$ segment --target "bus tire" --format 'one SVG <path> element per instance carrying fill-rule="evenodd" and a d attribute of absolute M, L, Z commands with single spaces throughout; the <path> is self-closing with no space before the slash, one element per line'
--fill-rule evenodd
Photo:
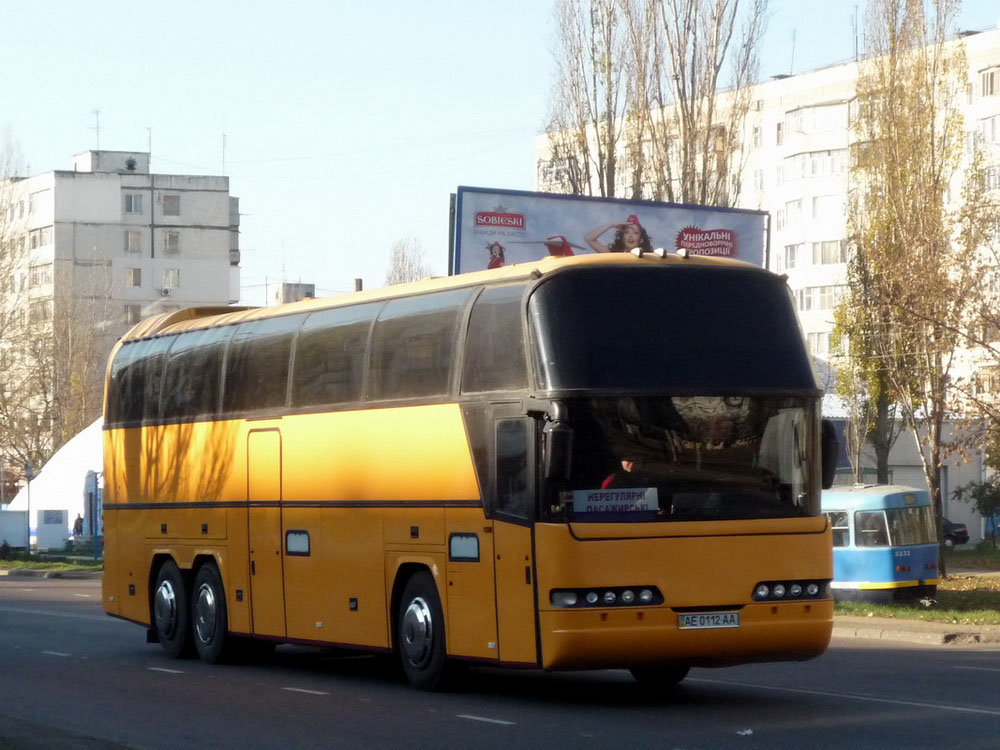
<path fill-rule="evenodd" d="M 642 685 L 652 688 L 665 688 L 674 686 L 680 683 L 688 674 L 690 666 L 647 666 L 630 668 L 630 672 L 635 680 Z"/>
<path fill-rule="evenodd" d="M 153 622 L 160 645 L 170 658 L 181 658 L 191 655 L 190 621 L 188 613 L 188 596 L 184 580 L 174 560 L 167 560 L 161 566 L 158 572 L 153 597 Z"/>
<path fill-rule="evenodd" d="M 217 566 L 210 561 L 200 567 L 195 577 L 191 599 L 191 626 L 194 645 L 200 659 L 205 663 L 214 664 L 226 661 L 231 653 L 232 640 L 228 636 L 228 619 L 224 588 Z"/>
<path fill-rule="evenodd" d="M 434 579 L 428 571 L 421 571 L 412 575 L 406 583 L 400 602 L 397 621 L 397 646 L 403 670 L 408 681 L 417 689 L 431 691 L 442 688 L 445 671 L 446 647 L 443 612 Z"/>

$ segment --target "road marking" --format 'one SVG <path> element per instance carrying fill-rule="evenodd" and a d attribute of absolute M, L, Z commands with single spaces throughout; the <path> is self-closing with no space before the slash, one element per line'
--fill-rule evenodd
<path fill-rule="evenodd" d="M 61 652 L 43 650 L 41 653 L 54 656 L 67 657 L 71 654 Z"/>
<path fill-rule="evenodd" d="M 916 701 L 882 698 L 874 696 L 855 695 L 825 691 L 786 687 L 697 678 L 689 678 L 684 682 L 695 682 L 766 690 L 844 699 L 910 707 L 936 709 L 955 712 L 1000 716 L 1000 709 L 989 709 Z"/>
<path fill-rule="evenodd" d="M 953 668 L 960 669 L 980 671 L 1000 672 L 1000 668 L 974 667 L 976 666 L 956 666 Z"/>
<path fill-rule="evenodd" d="M 456 717 L 470 720 L 501 725 L 514 725 L 516 722 L 495 719 L 470 715 L 458 715 Z"/>
<path fill-rule="evenodd" d="M 104 622 L 116 622 L 124 624 L 130 624 L 123 620 L 116 620 L 111 618 L 106 615 L 101 616 L 63 613 L 49 611 L 18 608 L 12 608 L 4 606 L 2 610 L 3 613 L 14 612 L 25 614 L 39 615 L 75 619 L 80 619 Z"/>
<path fill-rule="evenodd" d="M 153 667 L 146 668 L 151 671 L 166 673 L 171 674 L 184 674 L 185 672 L 181 670 L 177 670 L 165 668 Z"/>
<path fill-rule="evenodd" d="M 291 687 L 283 687 L 282 690 L 313 695 L 329 695 L 329 692 L 318 691 L 306 689 Z"/>

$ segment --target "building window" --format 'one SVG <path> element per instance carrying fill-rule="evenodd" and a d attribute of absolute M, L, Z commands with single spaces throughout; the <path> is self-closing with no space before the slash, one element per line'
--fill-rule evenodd
<path fill-rule="evenodd" d="M 52 285 L 52 263 L 31 266 L 29 270 L 29 285 L 33 288 L 45 285 Z"/>
<path fill-rule="evenodd" d="M 162 284 L 162 289 L 175 289 L 179 287 L 179 269 L 164 269 L 163 273 Z"/>
<path fill-rule="evenodd" d="M 125 231 L 125 248 L 126 252 L 130 252 L 137 253 L 142 251 L 142 231 Z"/>
<path fill-rule="evenodd" d="M 180 208 L 179 204 L 180 196 L 175 194 L 170 195 L 162 195 L 162 205 L 163 215 L 168 216 L 180 216 Z"/>
<path fill-rule="evenodd" d="M 52 320 L 53 304 L 53 300 L 50 299 L 46 300 L 42 300 L 31 303 L 29 314 L 29 321 L 33 324 L 47 322 Z"/>
<path fill-rule="evenodd" d="M 176 255 L 179 251 L 179 231 L 166 231 L 163 236 L 164 240 L 164 252 L 167 254 L 171 254 Z"/>
<path fill-rule="evenodd" d="M 752 131 L 753 147 L 757 148 L 761 147 L 762 143 L 762 139 L 761 130 L 760 126 L 754 126 Z"/>
<path fill-rule="evenodd" d="M 1000 68 L 995 68 L 981 72 L 981 96 L 985 97 L 1000 94 Z"/>
<path fill-rule="evenodd" d="M 829 346 L 830 334 L 826 332 L 807 333 L 807 341 L 809 353 L 814 356 L 819 356 L 823 357 L 829 355 Z"/>
<path fill-rule="evenodd" d="M 134 193 L 128 193 L 124 195 L 125 213 L 133 215 L 141 215 L 143 212 L 143 207 L 142 194 Z"/>
<path fill-rule="evenodd" d="M 825 241 L 812 243 L 812 261 L 815 265 L 838 264 L 847 262 L 845 241 Z"/>
<path fill-rule="evenodd" d="M 1000 115 L 996 115 L 980 120 L 981 134 L 984 143 L 996 143 L 1000 142 Z"/>
<path fill-rule="evenodd" d="M 126 286 L 135 287 L 141 286 L 141 268 L 126 268 Z"/>
<path fill-rule="evenodd" d="M 142 318 L 142 306 L 138 304 L 127 304 L 124 306 L 125 316 L 125 323 L 129 325 L 133 325 L 139 322 Z"/>
<path fill-rule="evenodd" d="M 780 146 L 783 142 L 783 123 L 779 122 L 776 126 L 776 145 Z"/>
<path fill-rule="evenodd" d="M 792 269 L 796 267 L 796 263 L 798 252 L 802 245 L 800 244 L 793 244 L 784 246 L 784 269 Z"/>

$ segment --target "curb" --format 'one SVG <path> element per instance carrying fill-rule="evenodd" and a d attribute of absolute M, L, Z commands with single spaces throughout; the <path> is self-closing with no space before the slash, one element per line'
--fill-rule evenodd
<path fill-rule="evenodd" d="M 900 642 L 961 646 L 1000 643 L 1000 627 L 955 626 L 944 623 L 922 622 L 923 627 L 914 627 L 912 622 L 877 621 L 869 623 L 844 622 L 835 617 L 832 635 L 837 638 L 853 638 L 873 640 L 889 640 Z"/>
<path fill-rule="evenodd" d="M 14 569 L 4 569 L 0 571 L 0 576 L 23 578 L 58 578 L 84 580 L 91 580 L 100 579 L 103 575 L 103 571 L 80 571 L 68 570 L 64 571 L 50 570 Z"/>

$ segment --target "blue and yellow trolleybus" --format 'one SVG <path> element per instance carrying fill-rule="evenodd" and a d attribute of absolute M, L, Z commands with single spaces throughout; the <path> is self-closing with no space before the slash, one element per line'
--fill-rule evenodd
<path fill-rule="evenodd" d="M 833 533 L 834 569 L 833 593 L 835 600 L 881 602 L 934 595 L 938 581 L 938 548 L 933 511 L 927 491 L 897 485 L 857 485 L 852 487 L 827 489 L 822 494 L 822 510 L 830 520 Z"/>

